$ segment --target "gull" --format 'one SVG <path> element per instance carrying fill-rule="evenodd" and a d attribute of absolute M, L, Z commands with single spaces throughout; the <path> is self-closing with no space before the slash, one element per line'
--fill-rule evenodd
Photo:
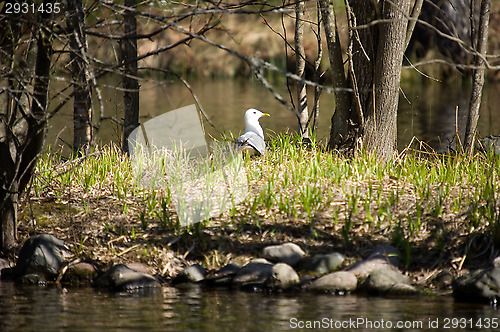
<path fill-rule="evenodd" d="M 252 154 L 250 155 L 256 154 L 263 155 L 266 150 L 266 146 L 264 140 L 264 135 L 262 127 L 260 126 L 259 119 L 264 116 L 266 117 L 270 115 L 253 108 L 249 108 L 245 113 L 244 119 L 246 128 L 245 133 L 240 136 L 236 141 L 236 145 L 240 150 Z"/>

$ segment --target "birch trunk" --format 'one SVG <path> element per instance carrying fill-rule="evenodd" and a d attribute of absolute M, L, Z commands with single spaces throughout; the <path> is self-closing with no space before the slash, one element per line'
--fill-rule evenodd
<path fill-rule="evenodd" d="M 305 10 L 305 5 L 303 1 L 297 1 L 295 8 L 296 17 L 295 34 L 296 73 L 300 78 L 305 78 L 305 68 L 306 62 L 304 46 L 304 22 L 303 17 Z M 308 122 L 309 114 L 307 104 L 307 97 L 306 84 L 303 82 L 297 81 L 297 105 L 299 116 L 299 131 L 303 138 L 309 138 Z"/>

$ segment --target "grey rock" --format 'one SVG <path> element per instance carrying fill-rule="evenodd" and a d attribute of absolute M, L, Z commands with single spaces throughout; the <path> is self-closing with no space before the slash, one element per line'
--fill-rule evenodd
<path fill-rule="evenodd" d="M 270 275 L 273 267 L 273 264 L 268 261 L 264 259 L 254 259 L 249 263 L 241 268 L 236 275 L 233 280 L 233 285 L 243 287 L 250 286 L 263 286 Z"/>
<path fill-rule="evenodd" d="M 477 270 L 454 279 L 452 283 L 453 295 L 456 300 L 464 302 L 473 302 L 496 303 L 500 298 L 500 267 L 496 266 L 495 267 Z"/>
<path fill-rule="evenodd" d="M 453 276 L 448 269 L 443 269 L 433 280 L 434 285 L 440 289 L 449 287 L 452 283 L 453 279 Z"/>
<path fill-rule="evenodd" d="M 316 278 L 316 277 L 310 274 L 304 274 L 300 276 L 300 283 L 301 287 L 306 288 L 306 286 L 313 282 Z"/>
<path fill-rule="evenodd" d="M 320 275 L 328 273 L 337 270 L 341 266 L 345 259 L 345 256 L 337 252 L 332 252 L 334 253 L 317 255 L 303 259 L 299 265 L 299 269 L 305 271 L 312 272 Z"/>
<path fill-rule="evenodd" d="M 496 267 L 500 267 L 500 256 L 496 257 L 493 261 L 493 266 Z"/>
<path fill-rule="evenodd" d="M 359 277 L 363 278 L 368 276 L 372 272 L 376 270 L 381 269 L 395 267 L 400 264 L 400 255 L 398 250 L 392 246 L 388 245 L 381 245 L 376 247 L 369 257 L 348 267 L 346 270 L 349 271 Z"/>
<path fill-rule="evenodd" d="M 110 268 L 106 273 L 96 280 L 94 286 L 100 288 L 105 288 L 111 291 L 130 291 L 156 288 L 160 286 L 160 284 L 157 279 L 150 275 L 132 270 L 123 264 L 119 264 Z"/>
<path fill-rule="evenodd" d="M 205 279 L 205 280 L 208 285 L 217 286 L 229 285 L 232 281 L 235 276 L 241 269 L 241 265 L 236 262 L 231 262 L 217 271 L 209 273 Z"/>
<path fill-rule="evenodd" d="M 81 283 L 92 282 L 96 278 L 97 274 L 97 268 L 93 265 L 89 263 L 85 262 L 80 262 L 75 264 L 68 267 L 68 269 L 64 275 L 62 281 L 66 282 L 77 283 Z"/>
<path fill-rule="evenodd" d="M 144 273 L 152 275 L 156 273 L 155 272 L 154 268 L 150 266 L 140 262 L 131 262 L 126 264 L 127 267 L 135 271 Z"/>
<path fill-rule="evenodd" d="M 41 286 L 42 285 L 46 285 L 47 281 L 47 280 L 44 275 L 35 273 L 27 273 L 29 274 L 24 274 L 18 277 L 16 281 L 17 282 L 26 285 L 37 285 Z"/>
<path fill-rule="evenodd" d="M 417 294 L 418 290 L 412 285 L 410 279 L 399 271 L 392 268 L 381 268 L 370 273 L 370 274 L 363 283 L 361 288 L 370 294 L 375 295 L 396 296 Z"/>
<path fill-rule="evenodd" d="M 64 243 L 64 242 L 51 235 L 43 234 L 41 235 L 33 236 L 26 241 L 20 251 L 19 256 L 14 271 L 17 278 L 29 274 L 37 274 L 47 280 L 54 280 L 62 269 L 67 263 L 67 259 L 73 255 L 71 253 Z"/>
<path fill-rule="evenodd" d="M 186 268 L 180 272 L 179 273 L 174 279 L 174 283 L 190 282 L 195 283 L 199 282 L 203 280 L 207 274 L 207 272 L 205 268 L 198 264 L 194 264 Z"/>
<path fill-rule="evenodd" d="M 12 277 L 13 269 L 10 265 L 10 263 L 7 259 L 1 258 L 0 259 L 0 280 L 7 280 L 11 278 Z"/>
<path fill-rule="evenodd" d="M 293 266 L 299 262 L 305 256 L 305 252 L 301 248 L 301 247 L 296 244 L 292 243 L 283 243 L 285 244 L 278 245 L 268 246 L 263 249 L 263 256 L 268 259 L 274 262 L 281 262 L 286 263 Z"/>
<path fill-rule="evenodd" d="M 7 259 L 1 258 L 0 259 L 0 270 L 6 268 L 10 268 L 10 263 Z"/>
<path fill-rule="evenodd" d="M 489 136 L 482 138 L 479 139 L 479 145 L 480 149 L 488 153 L 491 153 L 500 154 L 500 136 L 496 136 L 492 135 L 493 136 Z"/>
<path fill-rule="evenodd" d="M 345 271 L 339 271 L 327 274 L 313 281 L 309 284 L 305 286 L 305 290 L 326 291 L 338 293 L 343 293 L 352 291 L 356 289 L 357 285 L 357 278 L 353 273 Z"/>
<path fill-rule="evenodd" d="M 295 286 L 299 284 L 300 280 L 298 275 L 294 269 L 289 265 L 285 263 L 277 263 L 272 267 L 271 272 L 269 278 L 266 283 L 268 287 L 284 290 L 288 289 Z"/>

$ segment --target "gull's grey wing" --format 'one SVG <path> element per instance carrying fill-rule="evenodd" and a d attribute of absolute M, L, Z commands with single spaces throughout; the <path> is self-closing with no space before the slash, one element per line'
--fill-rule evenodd
<path fill-rule="evenodd" d="M 252 148 L 261 155 L 265 154 L 266 148 L 266 147 L 264 139 L 257 134 L 253 132 L 249 131 L 240 136 L 236 141 L 236 145 L 241 149 L 243 150 L 250 147 Z"/>

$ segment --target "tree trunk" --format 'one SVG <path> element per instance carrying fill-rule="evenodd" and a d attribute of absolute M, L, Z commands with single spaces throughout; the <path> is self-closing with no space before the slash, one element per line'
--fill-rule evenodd
<path fill-rule="evenodd" d="M 327 36 L 334 36 L 336 41 L 331 37 L 326 38 L 330 48 L 331 44 L 338 49 L 335 58 L 335 63 L 330 62 L 335 75 L 334 80 L 334 86 L 339 89 L 336 92 L 336 109 L 332 118 L 330 135 L 329 148 L 338 150 L 345 154 L 352 154 L 357 148 L 357 143 L 364 133 L 364 118 L 367 112 L 373 109 L 373 82 L 378 34 L 378 24 L 369 24 L 377 18 L 377 9 L 374 2 L 370 0 L 361 0 L 351 3 L 346 0 L 346 11 L 348 15 L 349 31 L 348 61 L 349 67 L 348 81 L 346 80 L 343 71 L 343 63 L 337 34 L 327 31 L 327 23 L 325 23 L 325 31 Z M 342 68 L 342 72 L 340 72 L 337 68 Z M 358 26 L 364 27 L 358 30 Z"/>
<path fill-rule="evenodd" d="M 16 246 L 17 242 L 17 216 L 18 194 L 16 193 L 17 189 L 14 182 L 12 186 L 10 186 L 12 191 L 8 192 L 3 189 L 0 189 L 0 199 L 2 203 L 0 205 L 0 218 L 1 228 L 0 247 L 2 251 L 8 251 Z"/>
<path fill-rule="evenodd" d="M 377 49 L 374 82 L 375 96 L 374 108 L 372 112 L 366 111 L 363 145 L 367 151 L 374 151 L 381 160 L 387 160 L 396 152 L 397 144 L 397 116 L 401 70 L 404 51 L 406 47 L 406 35 L 410 5 L 410 0 L 398 0 L 396 1 L 383 1 L 382 6 L 382 19 L 387 21 L 380 23 L 378 45 Z"/>
<path fill-rule="evenodd" d="M 351 111 L 351 102 L 350 95 L 347 89 L 347 85 L 342 56 L 342 52 L 340 42 L 337 31 L 334 12 L 329 0 L 319 0 L 321 17 L 324 27 L 326 37 L 332 82 L 335 98 L 335 112 L 331 120 L 331 128 L 329 144 L 329 149 L 340 149 L 349 139 L 347 138 L 355 136 L 352 131 L 351 122 L 345 120 L 352 118 Z"/>
<path fill-rule="evenodd" d="M 303 17 L 305 10 L 305 3 L 302 1 L 297 1 L 295 8 L 296 17 L 295 34 L 295 44 L 296 66 L 296 75 L 302 78 L 305 78 L 305 72 L 306 58 L 304 47 L 304 22 Z M 309 118 L 309 114 L 307 104 L 307 97 L 306 84 L 303 82 L 297 81 L 297 108 L 299 116 L 299 131 L 303 138 L 309 138 L 308 122 Z"/>
<path fill-rule="evenodd" d="M 332 125 L 329 146 L 336 149 L 344 149 L 348 152 L 355 151 L 360 140 L 365 151 L 376 154 L 383 162 L 393 155 L 396 150 L 397 128 L 397 115 L 400 79 L 403 54 L 406 46 L 408 19 L 411 0 L 381 1 L 377 3 L 371 0 L 359 0 L 351 3 L 345 0 L 349 26 L 349 38 L 348 55 L 349 74 L 347 83 L 342 83 L 340 73 L 334 84 L 343 84 L 352 91 L 348 94 L 350 102 L 350 107 L 337 108 L 332 118 Z M 327 24 L 325 21 L 325 30 L 329 43 L 335 44 L 332 33 L 327 30 Z M 338 59 L 336 64 L 330 62 L 333 70 L 340 66 Z"/>
<path fill-rule="evenodd" d="M 123 73 L 124 101 L 124 119 L 122 145 L 122 152 L 128 152 L 128 136 L 139 124 L 139 86 L 137 78 L 138 69 L 137 60 L 137 39 L 133 36 L 137 36 L 137 23 L 135 15 L 131 10 L 126 10 L 124 16 L 124 31 L 125 35 L 121 42 L 122 44 L 122 63 L 124 64 Z M 136 0 L 125 0 L 125 6 L 131 8 L 136 8 Z"/>
<path fill-rule="evenodd" d="M 92 119 L 91 96 L 91 89 L 88 58 L 87 55 L 87 44 L 86 35 L 84 31 L 84 14 L 81 0 L 67 0 L 66 7 L 67 5 L 66 18 L 67 30 L 69 37 L 70 54 L 74 92 L 74 111 L 73 115 L 74 129 L 73 150 L 75 154 L 84 153 L 90 147 L 92 139 Z"/>
<path fill-rule="evenodd" d="M 35 36 L 37 48 L 31 109 L 28 113 L 25 109 L 19 118 L 16 117 L 17 108 L 21 106 L 6 108 L 8 115 L 0 130 L 0 155 L 2 162 L 0 174 L 0 221 L 1 225 L 0 246 L 1 250 L 10 250 L 17 244 L 17 216 L 18 200 L 21 194 L 26 188 L 30 180 L 38 158 L 42 150 L 45 137 L 46 123 L 46 111 L 48 100 L 48 90 L 50 70 L 50 50 L 49 39 L 42 29 L 38 29 Z"/>
<path fill-rule="evenodd" d="M 485 65 L 483 58 L 486 54 L 487 48 L 488 31 L 490 10 L 490 0 L 481 0 L 479 28 L 477 42 L 476 51 L 479 53 L 475 55 L 475 63 L 476 67 L 473 72 L 472 84 L 472 89 L 465 135 L 465 150 L 468 154 L 472 154 L 476 135 L 476 131 L 480 108 L 483 85 L 484 85 Z"/>
<path fill-rule="evenodd" d="M 8 128 L 2 128 L 1 134 L 2 141 L 0 144 L 0 155 L 2 158 L 2 166 L 0 169 L 0 221 L 1 225 L 0 244 L 0 248 L 3 250 L 8 250 L 14 247 L 16 243 L 17 204 L 18 190 L 17 185 L 17 181 L 15 181 L 16 165 L 12 157 L 9 145 L 9 140 L 6 135 Z M 3 120 L 1 125 L 4 125 Z"/>

